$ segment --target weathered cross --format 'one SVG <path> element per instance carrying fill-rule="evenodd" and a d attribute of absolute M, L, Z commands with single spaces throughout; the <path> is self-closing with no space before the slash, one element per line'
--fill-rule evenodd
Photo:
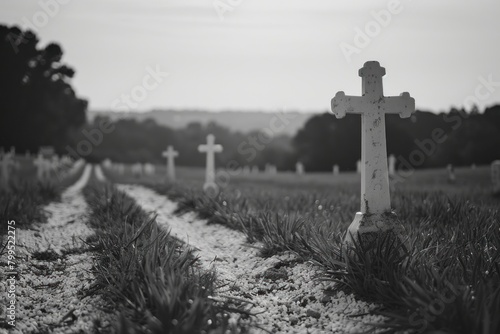
<path fill-rule="evenodd" d="M 173 182 L 175 181 L 175 169 L 174 158 L 178 156 L 178 152 L 174 150 L 172 146 L 170 144 L 167 149 L 167 150 L 162 153 L 162 156 L 167 158 L 167 177 L 168 181 Z"/>
<path fill-rule="evenodd" d="M 215 144 L 215 136 L 210 133 L 207 137 L 207 144 L 201 145 L 198 146 L 198 151 L 207 154 L 206 165 L 206 174 L 205 183 L 203 187 L 204 191 L 212 191 L 218 194 L 218 187 L 215 181 L 215 164 L 214 157 L 215 153 L 219 153 L 223 151 L 223 147 L 219 144 Z"/>
<path fill-rule="evenodd" d="M 348 113 L 356 113 L 361 114 L 362 122 L 362 149 L 361 172 L 361 212 L 358 212 L 347 233 L 346 240 L 351 241 L 359 235 L 368 234 L 391 230 L 396 227 L 397 220 L 391 210 L 387 158 L 385 119 L 385 114 L 399 114 L 403 118 L 410 117 L 415 110 L 415 101 L 406 91 L 399 96 L 384 97 L 383 92 L 382 78 L 385 74 L 385 69 L 375 61 L 368 61 L 359 71 L 359 75 L 362 79 L 362 96 L 347 96 L 341 91 L 337 93 L 331 102 L 332 111 L 337 118 L 342 118 Z"/>

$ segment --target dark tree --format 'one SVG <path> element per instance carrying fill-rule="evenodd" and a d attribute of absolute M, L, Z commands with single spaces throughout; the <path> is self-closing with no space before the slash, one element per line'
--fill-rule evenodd
<path fill-rule="evenodd" d="M 74 70 L 61 62 L 63 51 L 59 45 L 52 43 L 43 48 L 38 47 L 38 38 L 30 31 L 23 31 L 16 27 L 9 27 L 0 25 L 0 74 L 0 88 L 2 95 L 0 102 L 0 121 L 2 128 L 0 135 L 0 146 L 7 148 L 14 145 L 18 152 L 30 151 L 35 153 L 41 145 L 49 145 L 54 146 L 57 152 L 62 153 L 65 145 L 71 143 L 71 134 L 84 124 L 86 120 L 87 101 L 77 98 L 69 82 L 74 74 Z"/>

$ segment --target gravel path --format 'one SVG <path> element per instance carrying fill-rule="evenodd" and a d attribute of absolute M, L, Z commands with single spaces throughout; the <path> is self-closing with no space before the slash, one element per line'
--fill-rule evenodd
<path fill-rule="evenodd" d="M 137 201 L 147 212 L 155 212 L 158 216 L 157 221 L 159 225 L 171 230 L 171 234 L 184 241 L 196 249 L 203 267 L 216 269 L 222 287 L 218 292 L 218 299 L 227 296 L 249 300 L 255 305 L 251 312 L 257 313 L 256 318 L 259 325 L 269 331 L 279 333 L 355 333 L 370 329 L 363 323 L 380 323 L 383 319 L 377 316 L 355 316 L 368 312 L 373 305 L 355 301 L 354 297 L 341 292 L 333 296 L 325 296 L 324 290 L 329 284 L 313 279 L 319 270 L 309 263 L 301 263 L 291 252 L 265 259 L 258 256 L 258 245 L 248 245 L 243 234 L 219 225 L 209 225 L 195 218 L 194 214 L 187 214 L 179 218 L 173 214 L 176 207 L 175 203 L 145 187 L 129 185 L 120 185 L 119 188 Z"/>
<path fill-rule="evenodd" d="M 94 233 L 85 223 L 88 207 L 81 192 L 90 177 L 92 167 L 87 165 L 80 179 L 63 193 L 61 202 L 54 202 L 44 207 L 49 219 L 45 224 L 36 224 L 29 230 L 16 229 L 17 244 L 16 253 L 19 276 L 16 282 L 17 297 L 16 326 L 10 333 L 30 333 L 35 332 L 66 333 L 92 333 L 93 323 L 95 318 L 106 319 L 105 315 L 99 309 L 105 305 L 98 295 L 85 297 L 82 292 L 89 288 L 95 280 L 91 270 L 93 263 L 91 252 L 87 251 L 83 241 Z M 106 326 L 108 322 L 104 320 L 101 325 Z"/>

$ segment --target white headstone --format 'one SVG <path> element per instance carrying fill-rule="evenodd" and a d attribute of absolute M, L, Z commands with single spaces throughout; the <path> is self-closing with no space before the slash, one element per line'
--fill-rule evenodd
<path fill-rule="evenodd" d="M 132 173 L 135 177 L 140 177 L 138 176 L 142 175 L 143 170 L 142 165 L 141 163 L 136 163 L 132 165 L 131 169 Z"/>
<path fill-rule="evenodd" d="M 218 194 L 218 187 L 215 181 L 215 153 L 219 153 L 223 151 L 223 147 L 219 144 L 215 144 L 215 136 L 210 133 L 207 137 L 207 144 L 199 145 L 197 150 L 202 153 L 206 153 L 207 158 L 206 161 L 206 171 L 205 182 L 203 188 L 206 192 L 212 192 L 212 194 Z"/>
<path fill-rule="evenodd" d="M 358 235 L 369 237 L 381 232 L 395 230 L 399 234 L 400 228 L 397 219 L 391 208 L 387 158 L 385 119 L 385 114 L 398 114 L 403 118 L 410 117 L 415 110 L 415 100 L 406 92 L 396 97 L 384 97 L 382 79 L 386 70 L 375 61 L 369 61 L 359 70 L 359 74 L 362 78 L 362 96 L 346 96 L 344 92 L 338 92 L 331 102 L 332 111 L 338 118 L 342 118 L 348 113 L 361 113 L 362 125 L 361 200 L 361 211 L 357 213 L 348 230 L 346 241 L 352 244 L 354 238 L 356 239 Z"/>
<path fill-rule="evenodd" d="M 356 165 L 356 169 L 357 173 L 361 173 L 361 160 L 357 160 Z"/>
<path fill-rule="evenodd" d="M 14 164 L 12 151 L 8 153 L 3 155 L 0 159 L 1 179 L 1 183 L 5 188 L 6 186 L 7 188 L 10 175 L 10 167 L 15 165 Z"/>
<path fill-rule="evenodd" d="M 305 174 L 304 173 L 304 167 L 302 163 L 303 162 L 298 161 L 296 164 L 296 174 L 301 175 Z"/>
<path fill-rule="evenodd" d="M 491 175 L 493 186 L 493 190 L 494 194 L 496 194 L 500 195 L 500 160 L 497 160 L 492 162 L 491 167 Z"/>
<path fill-rule="evenodd" d="M 259 174 L 260 171 L 258 166 L 257 165 L 253 165 L 251 168 L 251 173 L 254 174 Z"/>
<path fill-rule="evenodd" d="M 243 168 L 243 174 L 246 175 L 247 175 L 251 173 L 251 169 L 250 166 L 246 165 Z"/>
<path fill-rule="evenodd" d="M 102 163 L 103 167 L 108 168 L 108 169 L 112 167 L 112 161 L 108 158 L 106 158 Z"/>
<path fill-rule="evenodd" d="M 144 173 L 149 176 L 154 175 L 155 173 L 155 167 L 154 165 L 150 163 L 146 163 L 144 166 Z"/>
<path fill-rule="evenodd" d="M 396 167 L 396 158 L 395 156 L 391 154 L 388 159 L 389 176 L 391 176 L 395 175 Z"/>
<path fill-rule="evenodd" d="M 448 176 L 448 182 L 453 183 L 456 181 L 455 171 L 454 170 L 454 166 L 452 164 L 448 164 L 447 166 Z"/>
<path fill-rule="evenodd" d="M 339 167 L 336 163 L 333 167 L 333 173 L 336 177 L 339 173 Z"/>
<path fill-rule="evenodd" d="M 167 158 L 167 177 L 168 181 L 173 182 L 175 181 L 175 167 L 174 158 L 178 156 L 178 152 L 174 150 L 172 146 L 170 145 L 169 145 L 166 151 L 165 150 L 162 154 L 163 157 Z"/>

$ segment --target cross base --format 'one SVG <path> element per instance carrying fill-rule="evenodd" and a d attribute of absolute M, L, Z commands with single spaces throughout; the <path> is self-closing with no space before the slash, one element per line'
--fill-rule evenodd
<path fill-rule="evenodd" d="M 389 234 L 398 238 L 402 243 L 403 241 L 402 236 L 404 231 L 403 227 L 397 218 L 397 216 L 394 212 L 391 211 L 380 214 L 366 214 L 361 212 L 357 212 L 353 221 L 349 227 L 345 239 L 346 246 L 353 246 L 361 242 L 364 246 L 369 247 L 374 244 L 375 241 L 381 237 L 387 236 Z"/>

